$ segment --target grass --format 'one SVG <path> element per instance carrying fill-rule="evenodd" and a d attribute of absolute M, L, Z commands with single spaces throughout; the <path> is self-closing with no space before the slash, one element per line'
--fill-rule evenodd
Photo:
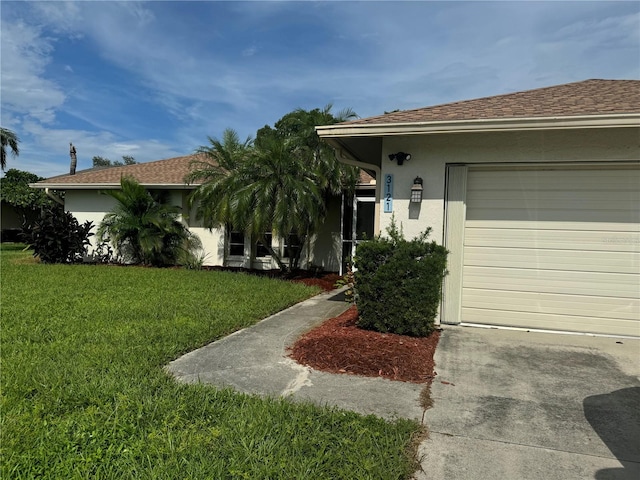
<path fill-rule="evenodd" d="M 13 479 L 192 479 L 407 479 L 414 467 L 409 452 L 411 440 L 419 428 L 415 422 L 400 420 L 393 422 L 327 407 L 293 404 L 281 399 L 267 399 L 201 385 L 178 385 L 161 368 L 177 356 L 247 326 L 318 291 L 300 284 L 225 272 L 79 265 L 75 266 L 37 264 L 19 245 L 1 245 L 1 315 L 0 478 Z"/>

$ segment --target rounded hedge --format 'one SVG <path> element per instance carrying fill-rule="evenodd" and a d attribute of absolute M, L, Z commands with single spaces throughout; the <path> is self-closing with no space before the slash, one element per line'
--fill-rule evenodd
<path fill-rule="evenodd" d="M 359 244 L 356 251 L 355 265 L 357 269 L 354 274 L 355 281 L 356 303 L 359 314 L 358 326 L 370 330 L 414 336 L 428 336 L 435 328 L 435 320 L 441 298 L 443 277 L 446 273 L 447 250 L 442 246 L 426 240 L 431 229 L 412 240 L 406 240 L 393 223 L 388 230 L 389 238 L 377 237 Z"/>

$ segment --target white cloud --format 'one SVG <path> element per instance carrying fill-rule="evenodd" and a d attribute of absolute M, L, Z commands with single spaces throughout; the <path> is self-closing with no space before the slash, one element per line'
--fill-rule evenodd
<path fill-rule="evenodd" d="M 72 36 L 72 38 L 81 38 L 81 26 L 83 22 L 83 17 L 81 9 L 82 2 L 72 1 L 41 1 L 29 3 L 30 10 L 28 15 L 39 23 L 37 24 L 46 24 L 50 30 L 58 34 L 66 34 Z"/>
<path fill-rule="evenodd" d="M 45 68 L 51 59 L 50 55 L 53 47 L 50 39 L 44 38 L 38 28 L 21 22 L 9 22 L 1 21 L 0 26 L 0 38 L 2 57 L 1 61 L 2 81 L 2 107 L 15 115 L 25 115 L 46 123 L 52 122 L 55 117 L 55 110 L 63 104 L 66 97 L 61 87 L 44 75 Z"/>
<path fill-rule="evenodd" d="M 114 160 L 121 160 L 122 155 L 132 155 L 139 162 L 143 162 L 182 155 L 191 152 L 176 150 L 172 145 L 151 139 L 135 139 L 124 143 L 111 133 L 104 131 L 95 132 L 80 130 L 46 128 L 37 122 L 28 121 L 23 124 L 23 131 L 34 139 L 33 143 L 25 144 L 18 158 L 8 161 L 8 168 L 17 168 L 35 173 L 42 176 L 47 177 L 66 173 L 70 161 L 69 152 L 69 143 L 73 143 L 77 150 L 78 162 L 77 170 L 92 168 L 92 156 L 100 156 Z"/>
<path fill-rule="evenodd" d="M 242 51 L 242 56 L 245 57 L 250 57 L 254 56 L 257 53 L 258 49 L 256 46 L 252 46 L 247 48 Z"/>

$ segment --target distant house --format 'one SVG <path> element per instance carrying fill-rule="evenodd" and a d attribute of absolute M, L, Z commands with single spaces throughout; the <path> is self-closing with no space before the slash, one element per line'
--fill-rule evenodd
<path fill-rule="evenodd" d="M 182 208 L 184 221 L 192 232 L 198 235 L 202 242 L 205 255 L 204 265 L 264 269 L 277 268 L 277 264 L 269 255 L 266 249 L 242 232 L 235 232 L 225 228 L 209 230 L 196 220 L 195 211 L 188 211 L 187 197 L 199 184 L 185 184 L 184 177 L 189 172 L 191 162 L 199 157 L 191 155 L 144 163 L 106 168 L 94 168 L 70 174 L 53 177 L 31 185 L 35 188 L 65 191 L 64 205 L 81 223 L 88 220 L 98 225 L 115 204 L 115 199 L 100 193 L 106 189 L 119 189 L 122 176 L 131 176 L 150 191 L 159 190 L 168 192 L 170 203 Z M 365 172 L 361 172 L 357 198 L 365 197 L 364 201 L 338 197 L 330 198 L 328 213 L 320 233 L 311 240 L 309 249 L 304 248 L 300 264 L 302 268 L 321 268 L 326 271 L 340 271 L 353 249 L 354 239 L 373 235 L 373 211 L 361 206 L 359 217 L 357 211 L 358 205 L 365 203 L 372 206 L 375 180 Z M 272 247 L 285 249 L 282 239 L 272 238 Z M 368 214 L 367 220 L 363 222 L 362 217 Z M 360 232 L 356 234 L 356 228 L 360 228 Z"/>
<path fill-rule="evenodd" d="M 568 84 L 393 113 L 317 128 L 318 135 L 333 146 L 340 160 L 374 172 L 377 182 L 373 204 L 375 233 L 384 232 L 393 215 L 409 238 L 432 226 L 432 238 L 445 245 L 450 253 L 440 317 L 442 323 L 492 325 L 536 329 L 640 336 L 640 80 L 589 80 Z"/>
<path fill-rule="evenodd" d="M 12 205 L 0 199 L 0 239 L 3 241 L 19 241 L 22 230 L 23 222 L 23 218 L 20 212 Z"/>

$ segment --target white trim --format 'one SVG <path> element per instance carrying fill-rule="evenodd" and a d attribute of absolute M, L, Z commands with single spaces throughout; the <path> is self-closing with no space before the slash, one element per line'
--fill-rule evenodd
<path fill-rule="evenodd" d="M 442 305 L 441 312 L 441 324 L 459 324 L 461 317 L 463 270 L 463 259 L 466 210 L 467 176 L 468 165 L 447 165 L 445 181 L 446 190 L 445 205 L 444 245 L 449 251 L 447 263 L 448 274 L 444 278 Z"/>
<path fill-rule="evenodd" d="M 374 229 L 374 235 L 378 235 L 380 232 L 380 210 L 381 188 L 382 183 L 378 181 L 382 175 L 380 166 L 373 164 L 362 162 L 349 152 L 345 150 L 343 145 L 338 142 L 334 142 L 327 138 L 327 142 L 334 150 L 336 158 L 339 162 L 358 167 L 359 168 L 373 170 L 375 173 L 376 179 L 376 183 L 372 185 L 375 190 L 375 206 Z M 317 132 L 320 127 L 316 127 Z M 371 183 L 366 186 L 371 186 Z"/>
<path fill-rule="evenodd" d="M 531 117 L 500 119 L 484 119 L 395 123 L 353 124 L 338 124 L 316 127 L 317 134 L 322 138 L 382 136 L 453 133 L 468 132 L 482 132 L 561 129 L 640 127 L 640 113 L 630 113 L 628 114 L 595 115 L 549 117 Z"/>

